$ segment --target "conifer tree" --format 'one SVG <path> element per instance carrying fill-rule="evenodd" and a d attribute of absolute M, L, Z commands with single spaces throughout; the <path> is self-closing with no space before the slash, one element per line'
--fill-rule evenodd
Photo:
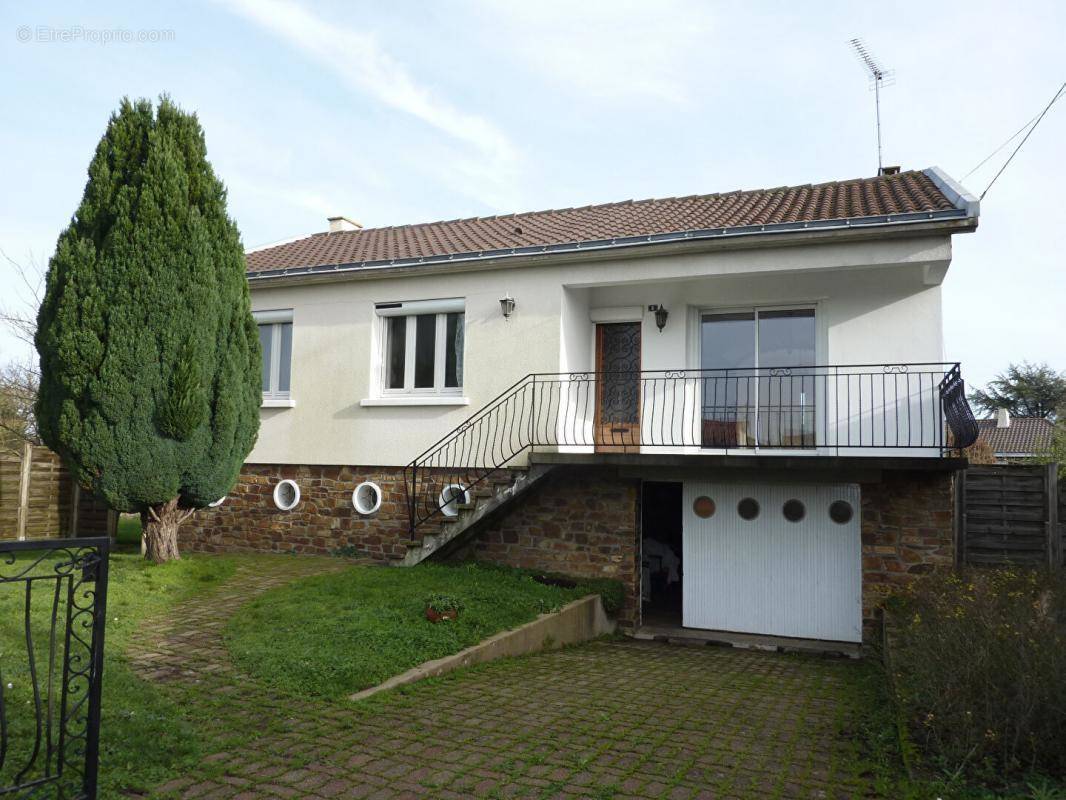
<path fill-rule="evenodd" d="M 142 514 L 147 557 L 159 562 L 178 557 L 178 527 L 189 514 L 228 493 L 257 435 L 261 389 L 259 341 L 250 309 L 243 250 L 237 226 L 226 214 L 226 191 L 207 161 L 204 135 L 197 118 L 163 97 L 154 111 L 150 101 L 124 101 L 112 117 L 91 161 L 83 199 L 50 260 L 44 299 L 38 314 L 37 343 L 42 377 L 36 411 L 41 438 L 62 457 L 78 482 L 117 510 Z"/>

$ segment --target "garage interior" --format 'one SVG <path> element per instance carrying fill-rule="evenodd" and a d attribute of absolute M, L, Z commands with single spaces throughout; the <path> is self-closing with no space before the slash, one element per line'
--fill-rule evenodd
<path fill-rule="evenodd" d="M 680 627 L 682 623 L 683 585 L 684 572 L 683 567 L 682 505 L 683 487 L 682 482 L 644 481 L 642 485 L 641 504 L 641 582 L 642 620 L 645 625 Z"/>

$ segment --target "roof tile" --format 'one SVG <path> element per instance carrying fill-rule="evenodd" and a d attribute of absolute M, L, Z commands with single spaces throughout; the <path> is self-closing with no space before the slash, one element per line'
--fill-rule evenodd
<path fill-rule="evenodd" d="M 880 177 L 791 187 L 613 203 L 602 205 L 319 234 L 247 253 L 247 270 L 252 273 L 269 270 L 355 264 L 386 260 L 455 255 L 521 247 L 554 245 L 726 227 L 840 219 L 926 211 L 951 210 L 954 206 L 923 171 L 912 171 Z"/>

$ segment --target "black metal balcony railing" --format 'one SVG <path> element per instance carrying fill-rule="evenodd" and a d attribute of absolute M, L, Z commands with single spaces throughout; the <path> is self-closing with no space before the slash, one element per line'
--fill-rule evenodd
<path fill-rule="evenodd" d="M 528 374 L 424 452 L 404 469 L 412 536 L 417 525 L 441 511 L 452 499 L 445 489 L 450 486 L 474 487 L 533 447 L 566 451 L 635 452 L 655 448 L 673 448 L 681 452 L 765 451 L 833 454 L 841 450 L 878 452 L 926 450 L 931 456 L 971 445 L 977 436 L 976 423 L 967 403 L 959 364 L 906 364 L 542 374 Z"/>

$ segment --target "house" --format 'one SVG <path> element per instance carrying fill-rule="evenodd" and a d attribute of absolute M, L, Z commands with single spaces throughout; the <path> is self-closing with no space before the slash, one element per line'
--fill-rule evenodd
<path fill-rule="evenodd" d="M 1040 417 L 1011 417 L 1007 409 L 999 409 L 994 418 L 977 420 L 980 439 L 985 441 L 993 452 L 998 463 L 1007 463 L 1026 460 L 1045 455 L 1051 450 L 1054 429 L 1054 425 L 1050 420 Z"/>
<path fill-rule="evenodd" d="M 940 296 L 955 234 L 976 230 L 979 203 L 940 169 L 932 168 L 833 183 L 643 201 L 372 229 L 343 217 L 330 218 L 328 231 L 247 253 L 248 280 L 263 349 L 263 403 L 260 436 L 235 490 L 190 521 L 183 546 L 198 550 L 357 551 L 401 565 L 468 552 L 489 561 L 554 572 L 619 578 L 628 592 L 621 621 L 858 643 L 883 593 L 910 576 L 953 562 L 952 474 L 966 463 L 950 448 L 976 438 L 959 364 L 944 360 Z"/>

